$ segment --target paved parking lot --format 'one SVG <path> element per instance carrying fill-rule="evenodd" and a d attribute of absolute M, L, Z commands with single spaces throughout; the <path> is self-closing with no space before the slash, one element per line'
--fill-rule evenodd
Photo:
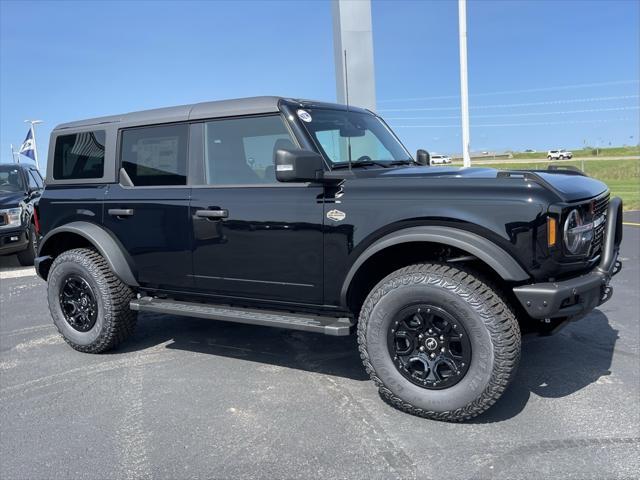
<path fill-rule="evenodd" d="M 95 356 L 78 353 L 67 347 L 52 326 L 46 303 L 44 282 L 7 259 L 0 259 L 0 476 L 3 480 L 59 478 L 444 478 L 637 478 L 640 467 L 640 227 L 625 226 L 623 249 L 624 270 L 614 279 L 615 297 L 592 315 L 551 338 L 529 338 L 524 341 L 522 363 L 514 383 L 501 400 L 486 414 L 467 424 L 446 424 L 418 418 L 396 411 L 382 401 L 361 367 L 354 337 L 343 338 L 177 317 L 142 315 L 134 338 L 114 353 Z M 625 220 L 640 224 L 640 214 L 630 214 Z"/>

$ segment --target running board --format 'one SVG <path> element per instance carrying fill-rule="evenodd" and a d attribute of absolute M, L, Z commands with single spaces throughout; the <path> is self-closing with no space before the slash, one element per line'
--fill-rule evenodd
<path fill-rule="evenodd" d="M 349 318 L 325 317 L 319 316 L 295 314 L 284 312 L 250 309 L 246 309 L 224 306 L 216 306 L 207 304 L 186 302 L 148 297 L 131 300 L 130 308 L 135 311 L 143 311 L 157 313 L 178 315 L 247 324 L 275 327 L 321 333 L 334 336 L 345 336 L 350 334 L 352 323 Z"/>

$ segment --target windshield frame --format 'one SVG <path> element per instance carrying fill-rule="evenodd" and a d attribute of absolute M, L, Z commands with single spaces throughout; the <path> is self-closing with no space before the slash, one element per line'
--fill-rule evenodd
<path fill-rule="evenodd" d="M 313 111 L 328 111 L 340 114 L 356 114 L 370 117 L 379 123 L 395 142 L 407 157 L 399 159 L 372 159 L 374 163 L 387 164 L 388 167 L 396 167 L 392 163 L 403 162 L 410 162 L 415 163 L 414 159 L 407 149 L 394 132 L 382 118 L 370 110 L 365 110 L 358 108 L 334 108 L 322 106 L 311 105 L 309 106 L 302 106 L 301 109 L 310 113 L 313 119 Z M 333 162 L 317 138 L 314 131 L 310 129 L 308 124 L 313 122 L 306 122 L 298 119 L 299 124 L 302 125 L 304 131 L 317 150 L 322 156 L 329 170 L 336 168 L 343 168 L 348 165 L 357 165 L 357 159 L 352 158 L 348 161 Z M 382 142 L 372 130 L 369 130 L 383 146 Z"/>

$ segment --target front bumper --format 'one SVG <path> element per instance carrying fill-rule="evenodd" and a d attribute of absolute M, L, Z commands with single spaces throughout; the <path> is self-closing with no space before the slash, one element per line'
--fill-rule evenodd
<path fill-rule="evenodd" d="M 588 274 L 558 282 L 546 282 L 520 286 L 513 289 L 515 295 L 529 315 L 534 319 L 574 318 L 584 315 L 611 298 L 613 290 L 609 285 L 611 278 L 620 271 L 622 265 L 618 258 L 619 247 L 622 240 L 622 201 L 617 197 L 610 200 L 607 215 L 607 222 L 601 260 L 598 266 Z"/>
<path fill-rule="evenodd" d="M 26 249 L 30 243 L 26 231 L 22 228 L 16 228 L 15 230 L 7 231 L 0 231 L 0 256 L 12 254 Z"/>

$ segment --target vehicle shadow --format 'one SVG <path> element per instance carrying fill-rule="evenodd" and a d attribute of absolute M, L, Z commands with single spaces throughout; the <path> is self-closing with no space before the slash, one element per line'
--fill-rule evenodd
<path fill-rule="evenodd" d="M 595 310 L 585 318 L 569 325 L 554 336 L 544 337 L 523 337 L 522 354 L 519 368 L 514 380 L 502 397 L 484 414 L 474 419 L 471 423 L 492 423 L 507 420 L 519 414 L 525 407 L 532 393 L 541 397 L 550 399 L 559 398 L 572 394 L 611 374 L 610 368 L 619 330 L 612 328 L 606 315 L 599 310 Z"/>
<path fill-rule="evenodd" d="M 363 381 L 369 378 L 361 364 L 355 336 L 339 337 L 329 336 L 313 333 L 185 317 L 140 313 L 134 338 L 113 353 L 118 354 L 141 350 L 167 342 L 166 349 L 183 350 L 216 356 L 236 358 L 252 362 L 267 364 Z"/>
<path fill-rule="evenodd" d="M 113 353 L 119 354 L 146 349 L 165 343 L 167 349 L 188 351 L 215 356 L 232 358 L 362 381 L 370 379 L 361 364 L 355 336 L 333 337 L 318 334 L 184 317 L 144 313 L 139 315 L 139 322 L 135 337 Z M 596 310 L 584 319 L 568 326 L 556 335 L 548 337 L 525 337 L 523 341 L 521 362 L 515 379 L 498 402 L 484 414 L 471 421 L 475 423 L 491 423 L 504 421 L 516 416 L 524 409 L 532 393 L 541 397 L 552 399 L 567 396 L 611 374 L 610 368 L 618 332 L 610 326 L 607 316 Z"/>

